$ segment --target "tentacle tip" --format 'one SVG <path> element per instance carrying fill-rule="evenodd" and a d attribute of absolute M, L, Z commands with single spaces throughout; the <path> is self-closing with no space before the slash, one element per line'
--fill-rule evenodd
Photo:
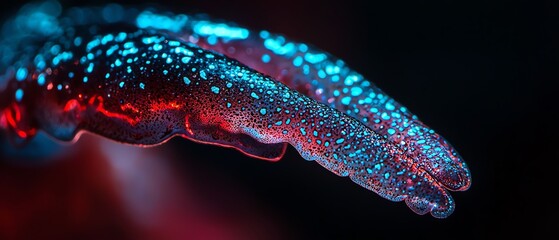
<path fill-rule="evenodd" d="M 446 188 L 452 191 L 465 191 L 470 188 L 471 182 L 471 177 L 470 173 L 468 169 L 464 167 L 448 167 L 443 170 L 444 171 L 440 171 L 433 176 Z"/>
<path fill-rule="evenodd" d="M 436 218 L 443 219 L 449 217 L 454 211 L 454 205 L 452 202 L 451 204 L 444 206 L 440 206 L 436 204 L 435 204 L 432 206 L 431 215 Z"/>
<path fill-rule="evenodd" d="M 446 218 L 452 214 L 455 208 L 453 199 L 449 195 L 445 195 L 445 200 L 439 203 L 431 201 L 430 199 L 417 197 L 406 197 L 405 202 L 408 207 L 415 213 L 420 215 L 424 215 L 430 212 L 433 217 L 441 219 Z"/>
<path fill-rule="evenodd" d="M 438 154 L 440 155 L 431 161 L 433 169 L 438 170 L 434 177 L 446 188 L 452 191 L 465 191 L 470 188 L 471 182 L 471 175 L 466 163 L 464 160 L 456 151 L 446 140 L 439 136 L 435 139 L 437 139 L 440 149 L 444 149 Z M 438 165 L 434 165 L 435 162 Z"/>
<path fill-rule="evenodd" d="M 451 190 L 455 191 L 465 191 L 469 189 L 471 185 L 471 178 L 468 174 L 462 181 L 458 188 L 454 189 Z"/>

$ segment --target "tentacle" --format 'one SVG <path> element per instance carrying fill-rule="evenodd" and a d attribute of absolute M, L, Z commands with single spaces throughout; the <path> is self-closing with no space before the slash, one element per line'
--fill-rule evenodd
<path fill-rule="evenodd" d="M 315 160 L 331 171 L 341 176 L 350 176 L 354 181 L 388 199 L 398 201 L 409 199 L 408 203 L 419 213 L 434 211 L 433 216 L 446 217 L 453 210 L 452 200 L 439 183 L 407 157 L 399 148 L 356 120 L 334 109 L 313 100 L 227 57 L 180 42 L 153 32 L 140 30 L 133 33 L 125 33 L 126 37 L 115 39 L 115 34 L 107 34 L 96 37 L 83 46 L 62 48 L 53 60 L 63 54 L 72 55 L 42 72 L 35 72 L 22 83 L 17 81 L 10 85 L 15 101 L 15 108 L 25 108 L 26 115 L 21 117 L 19 121 L 35 129 L 42 129 L 59 139 L 70 140 L 83 129 L 126 143 L 146 145 L 159 144 L 176 135 L 195 140 L 239 147 L 218 137 L 212 138 L 207 137 L 216 133 L 221 136 L 227 131 L 234 140 L 238 136 L 249 136 L 259 142 L 270 144 L 289 143 L 307 160 Z M 23 96 L 18 98 L 16 93 L 24 82 L 27 86 Z M 38 83 L 39 76 L 44 77 L 44 83 Z M 93 57 L 86 56 L 94 51 Z"/>
<path fill-rule="evenodd" d="M 126 17 L 117 23 L 86 17 L 76 23 L 68 18 L 48 18 L 47 23 L 58 27 L 51 31 L 45 31 L 29 25 L 38 35 L 29 36 L 17 32 L 2 44 L 0 50 L 5 53 L 16 49 L 16 54 L 4 54 L 0 66 L 3 76 L 0 80 L 0 128 L 6 129 L 17 143 L 23 144 L 41 130 L 60 140 L 73 141 L 85 130 L 120 142 L 145 146 L 163 143 L 173 136 L 180 136 L 194 141 L 236 148 L 250 156 L 277 161 L 283 154 L 287 143 L 295 147 L 305 159 L 315 161 L 340 176 L 348 176 L 356 183 L 390 200 L 405 201 L 412 210 L 419 214 L 429 213 L 442 219 L 452 213 L 455 204 L 445 188 L 464 191 L 470 185 L 470 175 L 466 165 L 447 142 L 422 123 L 412 114 L 360 75 L 351 70 L 340 60 L 304 44 L 290 41 L 281 36 L 262 31 L 257 33 L 236 25 L 213 20 L 201 15 L 164 15 L 132 9 L 122 13 Z M 66 16 L 81 14 L 90 15 L 102 8 L 74 8 Z"/>
<path fill-rule="evenodd" d="M 310 45 L 290 40 L 282 35 L 270 33 L 266 31 L 255 32 L 235 24 L 211 19 L 201 14 L 190 18 L 180 29 L 175 31 L 177 35 L 206 49 L 214 50 L 236 59 L 253 68 L 274 78 L 316 100 L 337 109 L 346 114 L 353 117 L 399 146 L 420 165 L 451 190 L 465 190 L 469 188 L 471 180 L 470 174 L 465 162 L 447 141 L 424 124 L 411 112 L 358 73 L 349 68 L 344 62 Z M 148 21 L 166 16 L 145 11 L 137 18 Z"/>

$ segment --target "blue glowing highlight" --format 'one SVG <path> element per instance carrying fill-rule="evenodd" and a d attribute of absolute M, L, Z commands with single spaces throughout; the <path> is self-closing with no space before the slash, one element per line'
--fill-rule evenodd
<path fill-rule="evenodd" d="M 248 38 L 249 34 L 248 29 L 237 27 L 230 26 L 224 23 L 213 23 L 206 21 L 199 21 L 194 25 L 193 29 L 195 33 L 204 36 L 211 36 L 220 37 L 226 39 L 244 39 Z"/>
<path fill-rule="evenodd" d="M 278 55 L 285 55 L 289 56 L 294 54 L 296 50 L 295 48 L 295 44 L 291 43 L 292 42 L 286 43 L 285 42 L 285 38 L 281 36 L 276 37 L 278 38 L 269 38 L 264 41 L 264 45 L 265 47 L 273 52 Z"/>
<path fill-rule="evenodd" d="M 157 43 L 158 44 L 154 44 L 153 49 L 153 50 L 158 51 L 162 49 L 163 48 L 161 44 Z"/>
<path fill-rule="evenodd" d="M 270 55 L 266 54 L 263 54 L 261 58 L 262 62 L 267 63 L 269 63 L 271 59 Z"/>
<path fill-rule="evenodd" d="M 93 70 L 94 64 L 93 63 L 89 63 L 89 64 L 86 70 L 88 72 L 86 73 L 91 73 Z"/>
<path fill-rule="evenodd" d="M 267 31 L 265 30 L 261 30 L 263 31 L 260 31 L 259 36 L 263 39 L 265 39 L 269 37 L 270 35 L 271 34 Z"/>
<path fill-rule="evenodd" d="M 75 46 L 80 46 L 82 42 L 82 38 L 80 37 L 76 37 L 73 42 Z"/>
<path fill-rule="evenodd" d="M 22 100 L 24 93 L 22 89 L 20 88 L 21 89 L 17 89 L 15 93 L 15 97 L 16 101 L 20 102 Z"/>
<path fill-rule="evenodd" d="M 296 68 L 297 67 L 301 66 L 303 62 L 303 58 L 301 56 L 297 56 L 295 59 L 294 57 L 293 64 Z"/>
<path fill-rule="evenodd" d="M 186 85 L 189 85 L 191 82 L 191 80 L 187 77 L 183 77 L 183 80 Z"/>
<path fill-rule="evenodd" d="M 312 64 L 315 64 L 323 61 L 327 58 L 326 54 L 321 53 L 317 54 L 307 53 L 304 55 L 304 59 L 308 62 Z"/>
<path fill-rule="evenodd" d="M 185 25 L 188 21 L 188 17 L 182 14 L 176 15 L 173 17 L 152 13 L 151 11 L 144 11 L 140 13 L 136 19 L 136 25 L 140 28 L 148 28 L 168 30 L 173 32 L 177 32 L 181 30 Z"/>
<path fill-rule="evenodd" d="M 354 96 L 359 96 L 363 92 L 362 88 L 358 87 L 352 87 L 351 90 L 351 95 Z"/>
<path fill-rule="evenodd" d="M 28 74 L 28 72 L 27 68 L 19 68 L 16 73 L 16 79 L 17 81 L 21 81 L 25 80 Z"/>
<path fill-rule="evenodd" d="M 351 100 L 351 97 L 347 96 L 345 98 L 344 96 L 341 100 L 341 103 L 345 105 L 349 105 Z"/>
<path fill-rule="evenodd" d="M 101 40 L 101 44 L 104 45 L 114 40 L 114 36 L 112 34 L 108 34 L 104 36 L 103 36 Z"/>
<path fill-rule="evenodd" d="M 212 92 L 216 94 L 219 94 L 220 89 L 218 88 L 220 87 L 212 86 L 211 89 Z"/>
<path fill-rule="evenodd" d="M 43 74 L 39 74 L 37 78 L 37 82 L 39 86 L 43 86 L 45 84 L 46 78 L 45 80 L 45 75 Z"/>
<path fill-rule="evenodd" d="M 126 39 L 127 35 L 128 34 L 124 32 L 121 32 L 115 37 L 115 41 L 120 42 L 124 41 Z"/>
<path fill-rule="evenodd" d="M 61 49 L 62 48 L 58 45 L 53 45 L 50 49 L 50 53 L 53 55 L 55 55 L 59 53 Z"/>
<path fill-rule="evenodd" d="M 395 108 L 395 106 L 389 102 L 385 104 L 386 109 L 389 110 L 394 110 Z"/>
<path fill-rule="evenodd" d="M 213 45 L 217 44 L 218 40 L 216 36 L 215 35 L 211 35 L 209 36 L 208 36 L 207 40 L 208 44 Z"/>

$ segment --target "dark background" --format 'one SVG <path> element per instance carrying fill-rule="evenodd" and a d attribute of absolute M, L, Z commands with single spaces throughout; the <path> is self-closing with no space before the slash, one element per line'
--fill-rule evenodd
<path fill-rule="evenodd" d="M 204 156 L 188 166 L 215 172 L 240 182 L 255 197 L 261 200 L 282 222 L 290 236 L 297 239 L 381 239 L 417 237 L 421 239 L 466 238 L 472 239 L 511 236 L 547 236 L 559 227 L 557 216 L 557 199 L 551 195 L 557 193 L 558 134 L 557 119 L 559 111 L 555 84 L 559 76 L 559 8 L 554 1 L 404 1 L 308 1 L 294 0 L 272 1 L 167 1 L 157 0 L 158 4 L 178 12 L 205 12 L 215 17 L 231 20 L 254 29 L 267 29 L 316 46 L 342 59 L 408 108 L 453 144 L 469 165 L 473 180 L 472 187 L 467 192 L 453 192 L 457 210 L 445 220 L 413 214 L 403 203 L 394 203 L 381 198 L 346 179 L 339 178 L 314 163 L 305 161 L 291 148 L 283 160 L 273 164 L 248 158 L 235 151 L 176 139 L 168 143 L 179 149 L 189 148 L 189 154 Z M 2 3 L 2 16 L 14 12 L 22 3 Z M 210 180 L 200 173 L 199 182 Z M 63 1 L 63 5 L 79 5 L 75 2 Z M 118 1 L 124 3 L 135 3 L 139 1 Z M 78 1 L 83 4 L 99 1 Z"/>

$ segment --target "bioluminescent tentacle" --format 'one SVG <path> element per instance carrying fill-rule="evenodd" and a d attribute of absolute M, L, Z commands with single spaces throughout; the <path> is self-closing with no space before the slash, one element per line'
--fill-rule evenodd
<path fill-rule="evenodd" d="M 396 201 L 406 200 L 412 209 L 419 213 L 432 212 L 435 217 L 445 217 L 453 211 L 452 199 L 439 183 L 407 157 L 399 148 L 356 120 L 332 108 L 316 102 L 276 81 L 244 66 L 238 62 L 152 31 L 141 31 L 99 35 L 79 46 L 64 47 L 63 42 L 46 45 L 43 52 L 46 60 L 54 63 L 44 70 L 26 69 L 30 74 L 20 81 L 12 81 L 8 86 L 8 93 L 14 95 L 14 102 L 5 115 L 7 119 L 17 119 L 12 112 L 26 112 L 16 122 L 37 129 L 42 129 L 59 139 L 70 140 L 82 129 L 125 143 L 148 145 L 158 144 L 175 135 L 198 141 L 232 146 L 247 151 L 233 144 L 244 138 L 250 137 L 261 143 L 273 144 L 286 142 L 294 146 L 306 160 L 315 160 L 331 171 L 341 176 L 350 176 L 354 181 L 388 199 Z M 60 46 L 59 53 L 44 53 L 52 50 L 53 46 Z M 14 124 L 12 131 L 27 131 Z M 276 153 L 282 153 L 281 144 Z M 59 55 L 66 56 L 58 62 Z M 23 96 L 18 96 L 18 91 L 23 91 Z M 26 136 L 33 135 L 28 130 Z"/>
<path fill-rule="evenodd" d="M 155 14 L 151 12 L 120 8 L 118 20 L 107 16 L 95 18 L 112 5 L 104 8 L 73 8 L 59 17 L 47 10 L 23 11 L 19 21 L 26 21 L 37 14 L 44 18 L 40 25 L 22 24 L 25 31 L 15 29 L 10 38 L 3 39 L 0 50 L 3 54 L 0 65 L 0 129 L 5 129 L 17 143 L 23 143 L 41 130 L 58 139 L 71 141 L 83 130 L 95 133 L 120 142 L 139 145 L 161 144 L 173 136 L 180 136 L 199 142 L 235 148 L 250 156 L 268 160 L 279 160 L 285 151 L 286 143 L 291 144 L 306 160 L 314 160 L 339 176 L 347 176 L 360 185 L 394 201 L 405 201 L 412 210 L 420 214 L 430 213 L 442 219 L 452 213 L 455 204 L 445 188 L 464 191 L 470 184 L 469 172 L 465 164 L 449 145 L 408 111 L 342 62 L 305 44 L 292 42 L 281 36 L 262 31 L 257 33 L 235 25 L 212 20 L 202 15 Z M 36 26 L 51 26 L 44 29 Z"/>
<path fill-rule="evenodd" d="M 314 99 L 337 109 L 344 113 L 357 119 L 405 150 L 414 160 L 448 188 L 452 190 L 465 190 L 469 188 L 471 180 L 469 171 L 465 163 L 454 149 L 439 135 L 424 124 L 412 113 L 358 73 L 352 70 L 342 61 L 307 44 L 290 40 L 281 35 L 270 33 L 266 31 L 255 32 L 231 23 L 213 20 L 201 15 L 191 17 L 178 28 L 174 30 L 179 36 L 204 48 L 214 50 L 236 59 L 253 68 L 274 78 Z M 138 23 L 150 22 L 158 18 L 166 18 L 177 21 L 180 17 L 155 14 L 146 10 L 138 16 Z M 150 23 L 145 26 L 153 27 Z"/>

